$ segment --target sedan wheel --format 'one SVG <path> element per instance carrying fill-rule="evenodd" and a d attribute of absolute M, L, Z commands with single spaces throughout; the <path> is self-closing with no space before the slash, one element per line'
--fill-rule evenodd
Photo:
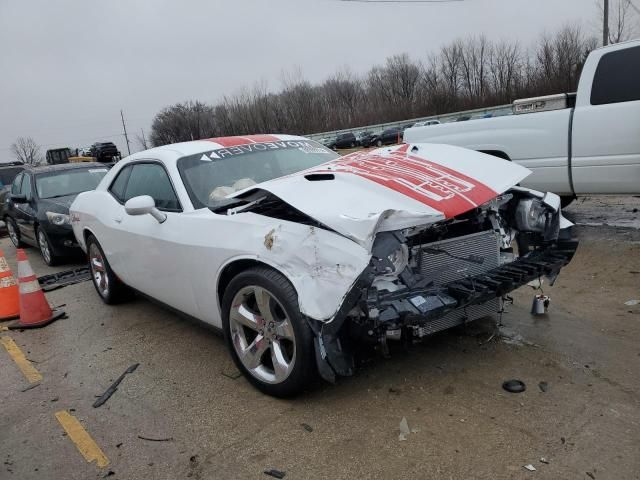
<path fill-rule="evenodd" d="M 234 349 L 240 360 L 249 373 L 261 381 L 268 383 L 280 383 L 287 379 L 291 372 L 295 363 L 296 350 L 295 337 L 289 318 L 280 304 L 268 290 L 257 286 L 247 286 L 240 290 L 233 299 L 230 315 L 230 330 Z"/>
<path fill-rule="evenodd" d="M 56 257 L 53 255 L 51 247 L 47 237 L 43 230 L 38 229 L 37 234 L 38 243 L 40 250 L 42 256 L 46 264 L 50 266 L 54 265 L 56 261 Z"/>
<path fill-rule="evenodd" d="M 376 143 L 377 147 L 382 147 L 383 143 L 382 140 L 377 140 Z"/>
<path fill-rule="evenodd" d="M 7 218 L 6 221 L 8 233 L 11 240 L 15 247 L 18 248 L 22 246 L 19 235 L 17 227 L 14 220 L 11 218 Z"/>
<path fill-rule="evenodd" d="M 241 272 L 233 278 L 225 289 L 222 304 L 223 327 L 226 341 L 236 366 L 243 372 L 248 381 L 261 391 L 273 396 L 286 397 L 294 395 L 305 389 L 316 373 L 315 355 L 313 334 L 305 318 L 300 313 L 297 294 L 290 282 L 281 273 L 266 267 L 254 267 Z"/>

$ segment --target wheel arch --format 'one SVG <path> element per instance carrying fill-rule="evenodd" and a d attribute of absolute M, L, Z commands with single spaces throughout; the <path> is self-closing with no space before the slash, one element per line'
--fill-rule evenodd
<path fill-rule="evenodd" d="M 294 284 L 285 272 L 268 263 L 252 258 L 236 258 L 225 264 L 221 269 L 217 279 L 216 289 L 218 308 L 222 314 L 222 299 L 229 284 L 234 277 L 239 273 L 253 267 L 263 267 L 277 272 L 285 277 L 289 281 L 298 295 L 298 292 Z"/>
<path fill-rule="evenodd" d="M 87 227 L 84 227 L 83 231 L 82 232 L 82 237 L 86 247 L 87 242 L 90 235 L 91 235 L 97 238 L 93 232 Z"/>
<path fill-rule="evenodd" d="M 503 151 L 499 150 L 478 150 L 478 152 L 490 155 L 495 157 L 504 159 L 505 160 L 511 161 L 511 159 L 507 153 Z"/>

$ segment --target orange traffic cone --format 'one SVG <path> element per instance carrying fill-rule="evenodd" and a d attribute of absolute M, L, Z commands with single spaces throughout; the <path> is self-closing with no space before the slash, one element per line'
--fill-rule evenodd
<path fill-rule="evenodd" d="M 64 316 L 65 312 L 58 310 L 52 310 L 47 301 L 44 294 L 41 289 L 39 282 L 30 265 L 25 252 L 22 248 L 17 250 L 18 269 L 19 291 L 20 315 L 19 321 L 9 326 L 10 329 L 14 329 L 35 328 L 44 326 Z"/>
<path fill-rule="evenodd" d="M 2 250 L 0 250 L 0 321 L 13 319 L 18 317 L 19 313 L 19 302 L 18 285 L 7 263 Z"/>

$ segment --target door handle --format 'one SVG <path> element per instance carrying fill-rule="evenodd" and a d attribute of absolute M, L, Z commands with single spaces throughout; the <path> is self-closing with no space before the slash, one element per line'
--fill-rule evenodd
<path fill-rule="evenodd" d="M 114 221 L 119 224 L 122 222 L 122 218 L 115 218 Z"/>

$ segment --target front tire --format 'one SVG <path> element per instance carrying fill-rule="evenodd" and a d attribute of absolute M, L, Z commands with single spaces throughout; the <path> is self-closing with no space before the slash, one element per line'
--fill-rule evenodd
<path fill-rule="evenodd" d="M 49 266 L 53 266 L 57 264 L 60 258 L 54 254 L 51 244 L 45 232 L 40 228 L 38 228 L 36 234 L 37 232 L 37 240 L 41 255 L 45 263 Z"/>
<path fill-rule="evenodd" d="M 376 141 L 376 146 L 378 147 L 382 147 L 383 145 L 382 139 L 381 141 L 380 139 Z"/>
<path fill-rule="evenodd" d="M 7 228 L 9 236 L 13 244 L 16 248 L 20 248 L 24 246 L 24 244 L 20 238 L 20 233 L 16 223 L 14 219 L 10 217 L 6 217 L 5 221 Z"/>
<path fill-rule="evenodd" d="M 89 266 L 92 278 L 92 282 L 98 294 L 106 304 L 116 304 L 128 300 L 131 296 L 131 291 L 125 284 L 120 281 L 111 268 L 101 247 L 96 238 L 91 234 L 87 240 L 87 249 L 89 260 Z"/>
<path fill-rule="evenodd" d="M 264 393 L 277 397 L 290 397 L 303 391 L 316 374 L 312 331 L 299 310 L 297 293 L 289 281 L 277 271 L 263 267 L 254 267 L 238 274 L 229 284 L 225 291 L 222 302 L 222 320 L 226 343 L 236 365 L 252 385 Z"/>

